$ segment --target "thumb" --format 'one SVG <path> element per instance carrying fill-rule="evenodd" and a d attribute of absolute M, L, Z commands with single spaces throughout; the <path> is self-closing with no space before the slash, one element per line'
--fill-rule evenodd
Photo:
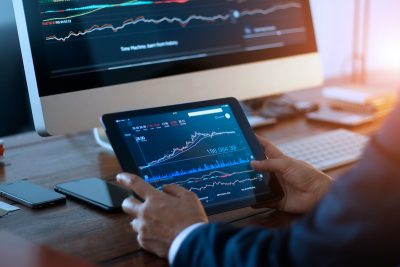
<path fill-rule="evenodd" d="M 261 161 L 255 161 L 251 162 L 251 165 L 254 170 L 261 171 L 267 171 L 281 173 L 286 172 L 291 165 L 290 159 L 286 158 L 281 158 L 277 159 L 269 159 Z"/>
<path fill-rule="evenodd" d="M 168 184 L 163 186 L 163 192 L 169 195 L 171 195 L 177 197 L 181 197 L 189 191 L 184 188 L 175 184 Z"/>

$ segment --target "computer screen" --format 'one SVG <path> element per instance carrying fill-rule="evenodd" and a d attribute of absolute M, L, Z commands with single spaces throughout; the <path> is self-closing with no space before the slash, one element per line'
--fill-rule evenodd
<path fill-rule="evenodd" d="M 313 52 L 316 48 L 308 0 L 300 0 L 70 0 L 28 0 L 23 1 L 40 97 L 112 85 L 192 72 Z"/>
<path fill-rule="evenodd" d="M 99 117 L 107 113 L 227 97 L 234 97 L 243 100 L 319 85 L 322 81 L 322 73 L 314 34 L 309 0 L 13 0 L 16 19 L 35 126 L 39 134 L 45 136 L 80 132 L 99 126 Z"/>

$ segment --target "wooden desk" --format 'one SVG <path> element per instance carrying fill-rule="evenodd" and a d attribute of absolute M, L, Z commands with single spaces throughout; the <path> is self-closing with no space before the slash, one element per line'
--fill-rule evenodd
<path fill-rule="evenodd" d="M 36 211 L 20 206 L 21 210 L 0 219 L 0 229 L 8 231 L 39 243 L 47 245 L 66 254 L 73 255 L 103 266 L 166 266 L 168 262 L 141 250 L 129 225 L 130 218 L 123 214 L 108 214 L 80 203 L 69 200 L 66 205 Z M 21 135 L 5 138 L 6 149 L 5 166 L 0 168 L 0 182 L 8 182 L 28 177 L 36 183 L 52 188 L 54 184 L 77 179 L 96 176 L 108 180 L 113 180 L 120 168 L 115 157 L 109 154 L 96 145 L 90 133 L 85 133 L 64 137 L 40 138 L 34 132 Z M 219 221 L 230 222 L 239 226 L 254 224 L 270 227 L 283 227 L 291 223 L 298 216 L 269 210 L 254 210 L 247 208 L 210 217 L 212 221 Z M 324 124 L 310 123 L 302 118 L 295 118 L 260 130 L 257 132 L 273 141 L 281 141 L 288 139 L 305 136 L 337 128 Z M 290 94 L 295 98 L 300 99 L 320 98 L 319 90 L 315 89 Z M 382 122 L 377 122 L 356 129 L 358 133 L 369 134 L 375 131 Z M 328 172 L 337 177 L 349 168 L 345 167 Z M 3 201 L 10 202 L 0 198 Z"/>

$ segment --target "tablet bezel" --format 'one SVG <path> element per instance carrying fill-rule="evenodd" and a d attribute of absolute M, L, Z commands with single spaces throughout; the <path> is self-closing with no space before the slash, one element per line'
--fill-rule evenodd
<path fill-rule="evenodd" d="M 138 167 L 122 137 L 116 121 L 141 116 L 152 115 L 207 107 L 225 105 L 229 105 L 256 160 L 265 160 L 266 156 L 255 135 L 237 99 L 232 98 L 219 99 L 160 107 L 107 114 L 102 116 L 101 121 L 123 171 L 135 174 L 140 174 Z M 209 207 L 205 207 L 207 214 L 214 214 L 242 208 L 262 203 L 268 203 L 275 202 L 283 197 L 283 190 L 276 177 L 273 173 L 263 173 L 269 180 L 267 184 L 271 191 L 270 193 L 256 192 L 255 203 L 243 203 L 244 199 L 234 200 L 228 203 L 223 203 L 220 205 Z"/>

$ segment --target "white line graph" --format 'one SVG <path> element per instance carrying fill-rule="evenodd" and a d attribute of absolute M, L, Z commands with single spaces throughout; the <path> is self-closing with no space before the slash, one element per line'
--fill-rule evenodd
<path fill-rule="evenodd" d="M 236 131 L 227 131 L 223 132 L 219 132 L 205 133 L 195 132 L 195 133 L 191 135 L 191 139 L 190 141 L 186 141 L 185 145 L 179 148 L 175 148 L 170 152 L 166 154 L 162 157 L 156 160 L 150 162 L 145 166 L 141 166 L 140 169 L 144 169 L 158 165 L 162 163 L 170 160 L 177 157 L 182 154 L 194 148 L 205 139 L 211 139 L 217 136 L 227 135 L 231 135 L 236 134 Z"/>
<path fill-rule="evenodd" d="M 210 173 L 204 175 L 200 177 L 194 177 L 181 181 L 175 183 L 179 185 L 183 184 L 187 184 L 197 182 L 199 182 L 211 179 L 223 178 L 227 178 L 235 175 L 254 172 L 256 171 L 252 170 L 246 170 L 244 171 L 236 172 L 232 173 L 228 173 L 220 171 L 214 171 Z"/>
<path fill-rule="evenodd" d="M 240 180 L 240 178 L 230 182 L 214 181 L 213 183 L 209 184 L 205 184 L 204 186 L 198 187 L 191 187 L 187 190 L 192 191 L 201 191 L 206 190 L 209 188 L 213 188 L 216 186 L 236 186 L 236 184 L 241 183 L 246 183 L 261 179 L 258 177 L 254 177 L 256 178 L 251 178 Z"/>
<path fill-rule="evenodd" d="M 50 36 L 46 37 L 47 42 L 53 40 L 61 42 L 65 42 L 69 39 L 73 37 L 78 37 L 86 35 L 97 31 L 112 30 L 113 32 L 117 32 L 131 25 L 135 25 L 140 23 L 153 24 L 169 23 L 170 24 L 177 23 L 184 27 L 185 27 L 195 20 L 199 21 L 208 22 L 227 21 L 231 19 L 238 19 L 241 17 L 259 15 L 267 15 L 279 11 L 294 8 L 300 8 L 303 6 L 298 3 L 289 3 L 287 4 L 277 5 L 272 7 L 268 9 L 258 9 L 250 10 L 236 11 L 226 14 L 221 14 L 213 16 L 196 15 L 196 14 L 191 15 L 185 19 L 177 17 L 163 17 L 159 19 L 149 19 L 142 16 L 135 18 L 131 18 L 125 21 L 119 26 L 115 26 L 111 24 L 98 25 L 94 25 L 86 30 L 74 32 L 75 31 L 71 31 L 64 37 L 59 37 L 55 35 Z"/>
<path fill-rule="evenodd" d="M 175 182 L 175 184 L 186 187 L 190 191 L 202 191 L 208 188 L 218 186 L 234 186 L 238 183 L 243 183 L 255 181 L 260 179 L 260 177 L 249 178 L 241 180 L 237 179 L 233 181 L 228 182 L 222 181 L 215 181 L 210 184 L 206 184 L 203 186 L 196 187 L 196 186 L 189 187 L 188 185 L 196 183 L 202 183 L 209 180 L 216 179 L 225 179 L 233 176 L 242 174 L 255 173 L 255 170 L 244 170 L 246 171 L 241 171 L 230 173 L 219 171 L 213 171 L 200 177 L 192 177 L 182 181 Z M 162 185 L 156 189 L 160 190 L 162 189 Z"/>

